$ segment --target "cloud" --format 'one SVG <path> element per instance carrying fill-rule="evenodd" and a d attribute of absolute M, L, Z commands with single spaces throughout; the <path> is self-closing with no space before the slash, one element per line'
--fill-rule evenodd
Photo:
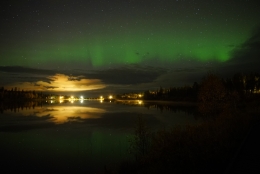
<path fill-rule="evenodd" d="M 188 85 L 191 84 L 201 78 L 205 72 L 212 68 L 212 63 L 206 62 L 208 63 L 201 62 L 194 60 L 180 60 L 173 62 L 163 62 L 168 65 L 165 67 L 159 65 L 135 64 L 118 65 L 111 68 L 95 70 L 87 69 L 72 69 L 56 73 L 52 70 L 36 69 L 32 68 L 20 67 L 0 67 L 0 74 L 3 80 L 0 81 L 0 85 L 10 89 L 16 87 L 20 89 L 27 90 L 61 92 L 72 92 L 88 91 L 88 95 L 96 96 L 102 94 L 121 93 L 137 91 L 142 91 L 150 89 L 156 89 L 160 87 L 168 87 Z"/>
<path fill-rule="evenodd" d="M 91 79 L 83 78 L 83 76 L 78 77 L 74 77 L 63 74 L 56 74 L 52 76 L 48 76 L 47 79 L 49 80 L 48 82 L 44 81 L 28 82 L 21 82 L 10 84 L 5 87 L 10 89 L 11 88 L 18 87 L 21 89 L 26 90 L 45 91 L 55 91 L 59 92 L 74 91 L 83 91 L 90 90 L 101 89 L 105 87 L 101 80 L 97 79 Z M 71 78 L 76 79 L 78 80 L 71 80 Z"/>
<path fill-rule="evenodd" d="M 166 69 L 161 68 L 157 68 L 150 66 L 143 66 L 136 64 L 129 64 L 131 65 L 126 65 L 109 69 L 100 70 L 88 75 L 88 76 L 93 78 L 102 79 L 103 82 L 107 84 L 112 84 L 119 85 L 117 84 L 124 85 L 131 85 L 151 82 L 157 78 L 157 77 L 166 72 Z"/>
<path fill-rule="evenodd" d="M 53 74 L 54 72 L 53 70 L 39 69 L 27 67 L 17 66 L 0 66 L 0 71 L 4 72 L 13 73 L 20 73 L 18 74 L 23 73 L 38 74 Z"/>
<path fill-rule="evenodd" d="M 0 84 L 1 86 L 5 86 L 10 85 L 15 83 L 20 85 L 22 83 L 26 83 L 26 82 L 30 83 L 34 83 L 38 81 L 43 81 L 47 82 L 49 81 L 48 76 L 54 75 L 56 73 L 52 70 L 44 69 L 39 69 L 26 67 L 18 66 L 0 66 L 0 75 L 1 79 Z M 20 88 L 21 87 L 17 86 L 18 87 Z"/>
<path fill-rule="evenodd" d="M 252 36 L 239 46 L 234 49 L 231 55 L 233 57 L 228 61 L 224 63 L 225 67 L 220 69 L 224 69 L 224 71 L 249 72 L 259 72 L 260 68 L 260 25 L 252 34 Z"/>

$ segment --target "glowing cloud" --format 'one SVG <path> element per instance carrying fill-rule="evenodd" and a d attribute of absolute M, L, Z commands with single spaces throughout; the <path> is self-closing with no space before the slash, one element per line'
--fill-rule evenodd
<path fill-rule="evenodd" d="M 13 88 L 17 86 L 21 89 L 26 90 L 45 91 L 59 91 L 63 92 L 68 91 L 83 91 L 90 90 L 101 89 L 105 87 L 101 80 L 97 79 L 87 79 L 83 76 L 73 77 L 62 74 L 55 74 L 57 75 L 46 77 L 51 81 L 47 82 L 43 81 L 31 82 L 22 82 L 6 86 L 6 88 Z"/>

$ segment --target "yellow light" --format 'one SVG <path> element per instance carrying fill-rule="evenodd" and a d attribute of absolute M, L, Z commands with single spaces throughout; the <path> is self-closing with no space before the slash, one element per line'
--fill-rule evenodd
<path fill-rule="evenodd" d="M 112 99 L 114 97 L 111 95 L 110 94 L 109 99 Z"/>
<path fill-rule="evenodd" d="M 139 97 L 142 97 L 141 93 L 140 95 L 139 93 Z"/>

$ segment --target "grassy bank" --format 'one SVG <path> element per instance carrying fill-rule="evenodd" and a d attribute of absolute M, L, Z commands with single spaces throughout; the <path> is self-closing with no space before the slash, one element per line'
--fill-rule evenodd
<path fill-rule="evenodd" d="M 233 109 L 225 109 L 218 115 L 211 118 L 207 117 L 204 122 L 199 125 L 188 125 L 185 127 L 176 127 L 170 130 L 162 130 L 155 132 L 150 131 L 148 127 L 145 124 L 145 120 L 139 119 L 135 133 L 135 138 L 131 140 L 132 147 L 131 151 L 136 158 L 136 161 L 123 164 L 119 173 L 223 173 L 229 164 L 232 158 L 242 142 L 248 131 L 252 123 L 257 119 L 260 118 L 255 116 L 260 114 L 258 110 L 254 111 L 251 105 L 249 105 L 241 110 Z"/>

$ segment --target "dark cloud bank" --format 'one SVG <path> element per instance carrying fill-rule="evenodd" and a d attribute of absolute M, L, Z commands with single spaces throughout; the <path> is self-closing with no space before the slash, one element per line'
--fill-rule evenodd
<path fill-rule="evenodd" d="M 219 69 L 223 72 L 227 74 L 231 74 L 234 72 L 248 73 L 253 72 L 260 72 L 260 26 L 258 26 L 256 30 L 253 32 L 251 37 L 244 42 L 244 43 L 237 47 L 235 47 L 232 53 L 232 57 L 230 60 L 223 64 L 223 66 Z"/>

